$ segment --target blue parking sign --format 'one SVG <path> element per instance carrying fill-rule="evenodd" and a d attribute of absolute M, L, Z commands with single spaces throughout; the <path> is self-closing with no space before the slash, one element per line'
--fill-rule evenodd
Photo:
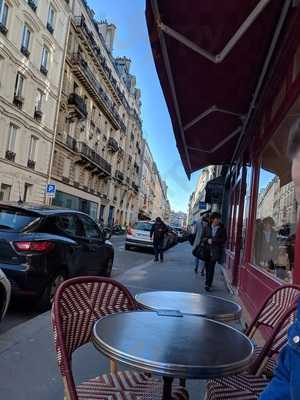
<path fill-rule="evenodd" d="M 56 185 L 54 184 L 48 184 L 47 187 L 46 192 L 47 196 L 51 197 L 55 197 L 56 189 Z"/>

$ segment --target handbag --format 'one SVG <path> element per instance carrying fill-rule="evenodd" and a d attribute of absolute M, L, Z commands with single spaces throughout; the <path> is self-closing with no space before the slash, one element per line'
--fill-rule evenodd
<path fill-rule="evenodd" d="M 210 259 L 210 249 L 208 245 L 201 240 L 198 246 L 196 246 L 192 253 L 194 257 L 195 257 L 203 261 L 209 261 Z"/>

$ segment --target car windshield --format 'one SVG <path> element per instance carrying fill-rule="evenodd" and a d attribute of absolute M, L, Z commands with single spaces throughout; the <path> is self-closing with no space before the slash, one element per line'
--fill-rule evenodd
<path fill-rule="evenodd" d="M 13 210 L 0 208 L 0 230 L 11 230 L 18 231 L 22 230 L 27 226 L 37 219 L 37 216 L 33 214 L 27 213 L 21 210 Z"/>
<path fill-rule="evenodd" d="M 152 224 L 144 222 L 138 222 L 133 225 L 133 229 L 138 230 L 149 231 L 151 230 Z"/>

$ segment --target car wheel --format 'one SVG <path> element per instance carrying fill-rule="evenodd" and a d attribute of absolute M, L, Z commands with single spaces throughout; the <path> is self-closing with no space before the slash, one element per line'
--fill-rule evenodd
<path fill-rule="evenodd" d="M 111 277 L 112 270 L 113 264 L 113 259 L 109 259 L 107 262 L 106 271 L 104 275 L 106 277 Z"/>
<path fill-rule="evenodd" d="M 61 284 L 66 278 L 66 273 L 63 271 L 59 271 L 52 277 L 51 281 L 45 289 L 37 304 L 38 309 L 42 311 L 47 310 L 51 307 L 55 294 L 58 288 Z"/>
<path fill-rule="evenodd" d="M 125 244 L 125 250 L 131 250 L 131 246 L 127 244 Z"/>

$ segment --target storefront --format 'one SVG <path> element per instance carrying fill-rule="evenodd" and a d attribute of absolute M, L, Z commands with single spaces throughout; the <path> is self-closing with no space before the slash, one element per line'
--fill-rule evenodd
<path fill-rule="evenodd" d="M 163 2 L 147 0 L 147 21 L 154 58 L 171 117 L 177 144 L 187 175 L 210 164 L 224 164 L 229 166 L 224 186 L 227 194 L 222 211 L 227 210 L 227 223 L 228 237 L 225 268 L 232 285 L 236 288 L 249 312 L 253 315 L 271 290 L 278 286 L 289 282 L 300 283 L 300 268 L 295 266 L 294 257 L 297 219 L 299 215 L 290 174 L 290 164 L 286 153 L 289 130 L 300 116 L 300 7 L 298 1 L 254 0 L 220 2 L 216 0 L 192 2 L 188 9 L 180 2 L 175 10 L 170 0 Z"/>
<path fill-rule="evenodd" d="M 94 219 L 97 220 L 97 211 L 98 207 L 97 203 L 66 193 L 59 191 L 57 191 L 55 197 L 53 201 L 53 205 L 66 208 L 71 209 L 77 210 L 85 213 L 89 215 Z"/>

